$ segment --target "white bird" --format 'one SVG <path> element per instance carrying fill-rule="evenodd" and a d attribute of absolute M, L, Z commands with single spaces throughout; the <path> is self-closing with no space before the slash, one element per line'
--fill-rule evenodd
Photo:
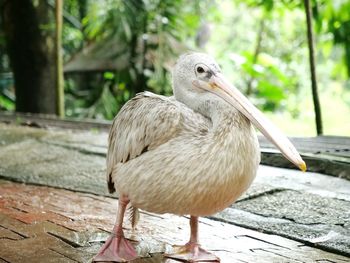
<path fill-rule="evenodd" d="M 265 136 L 279 148 L 283 155 L 302 170 L 306 171 L 306 165 L 290 141 L 256 108 L 232 85 L 226 80 L 214 59 L 203 53 L 189 53 L 180 57 L 173 71 L 173 87 L 174 97 L 166 97 L 147 92 L 141 93 L 126 103 L 115 118 L 109 134 L 109 145 L 107 157 L 107 179 L 110 192 L 119 192 L 119 205 L 116 223 L 112 234 L 93 261 L 128 261 L 137 257 L 135 249 L 124 237 L 122 228 L 124 213 L 128 202 L 134 208 L 156 213 L 171 213 L 179 215 L 190 215 L 191 238 L 176 254 L 166 255 L 171 258 L 193 262 L 200 261 L 220 261 L 217 257 L 201 248 L 198 242 L 198 217 L 211 215 L 224 209 L 233 203 L 250 185 L 255 177 L 260 160 L 260 152 L 256 133 L 252 125 L 256 126 Z"/>

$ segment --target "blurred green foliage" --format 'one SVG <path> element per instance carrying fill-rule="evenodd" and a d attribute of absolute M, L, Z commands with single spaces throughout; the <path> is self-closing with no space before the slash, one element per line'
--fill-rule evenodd
<path fill-rule="evenodd" d="M 102 74 L 98 83 L 99 87 L 93 87 L 100 92 L 84 93 L 90 98 L 92 93 L 96 96 L 92 100 L 88 99 L 78 107 L 71 101 L 76 99 L 69 98 L 79 87 L 70 86 L 65 88 L 68 94 L 67 115 L 74 116 L 112 118 L 123 104 L 131 97 L 143 90 L 148 90 L 167 95 L 171 94 L 170 78 L 169 74 L 171 65 L 179 55 L 187 49 L 188 39 L 193 39 L 200 22 L 201 10 L 210 6 L 210 1 L 171 1 L 151 0 L 147 1 L 139 0 L 107 0 L 103 1 L 93 1 L 87 2 L 86 15 L 81 19 L 82 35 L 77 34 L 77 28 L 70 24 L 65 24 L 64 45 L 68 59 L 74 49 L 78 46 L 76 42 L 72 41 L 71 36 L 76 35 L 78 39 L 82 36 L 85 43 L 103 43 L 110 40 L 120 46 L 120 50 L 115 56 L 116 61 L 121 61 L 123 56 L 127 57 L 128 62 L 127 67 L 115 71 Z M 74 8 L 73 1 L 65 1 L 70 8 Z M 69 33 L 70 29 L 74 33 Z"/>
<path fill-rule="evenodd" d="M 112 58 L 118 68 L 103 67 L 98 70 L 66 74 L 65 87 L 66 112 L 67 116 L 111 119 L 125 102 L 138 92 L 145 90 L 167 95 L 171 95 L 171 66 L 179 55 L 188 50 L 198 50 L 210 53 L 215 56 L 236 86 L 248 95 L 262 110 L 277 112 L 289 112 L 292 118 L 298 118 L 301 113 L 300 101 L 309 93 L 309 72 L 307 56 L 306 26 L 303 1 L 275 0 L 224 0 L 220 1 L 208 0 L 201 1 L 167 0 L 64 0 L 63 48 L 65 61 L 69 62 L 92 46 L 108 54 L 109 49 L 106 42 L 118 47 Z M 316 34 L 317 57 L 320 89 L 328 94 L 330 84 L 337 80 L 341 85 L 342 89 L 337 89 L 337 94 L 341 94 L 349 90 L 350 64 L 350 0 L 313 0 L 314 23 Z M 1 85 L 0 90 L 0 107 L 9 110 L 13 109 L 13 96 L 4 96 L 14 91 L 11 85 Z M 4 72 L 8 71 L 4 50 L 3 35 L 0 30 L 0 70 Z M 345 100 L 348 106 L 350 100 Z"/>
<path fill-rule="evenodd" d="M 283 114 L 285 122 L 295 118 L 304 119 L 306 115 L 308 124 L 312 129 L 313 108 L 303 106 L 305 99 L 311 100 L 310 73 L 308 61 L 308 56 L 305 15 L 303 1 L 266 1 L 247 0 L 243 1 L 223 1 L 219 6 L 221 17 L 220 23 L 212 20 L 215 27 L 208 49 L 223 65 L 225 71 L 229 73 L 233 82 L 253 100 L 255 104 L 265 111 L 274 111 L 274 115 Z M 314 28 L 317 29 L 315 38 L 318 81 L 321 94 L 329 94 L 321 97 L 332 98 L 328 95 L 333 93 L 332 97 L 337 96 L 336 102 L 341 101 L 343 109 L 349 108 L 343 114 L 350 112 L 350 105 L 347 100 L 350 86 L 349 77 L 345 70 L 350 66 L 350 61 L 345 59 L 347 46 L 350 43 L 348 39 L 342 43 L 336 42 L 335 32 L 330 32 L 328 27 L 329 17 L 323 16 L 321 11 L 328 5 L 340 12 L 348 12 L 346 8 L 350 1 L 314 1 Z M 337 15 L 333 15 L 342 26 L 350 20 L 344 16 L 341 20 Z M 332 118 L 338 119 L 337 124 L 338 129 L 345 122 L 344 118 Z M 325 125 L 326 131 L 331 130 L 334 135 L 334 126 Z M 324 27 L 318 27 L 316 19 L 321 19 Z M 296 134 L 303 135 L 299 131 L 295 127 Z M 345 130 L 337 133 L 346 134 Z M 338 83 L 341 85 L 342 89 L 338 89 Z M 335 5 L 341 6 L 337 10 Z M 325 103 L 323 98 L 320 103 Z M 284 123 L 280 126 L 288 126 Z M 311 135 L 315 133 L 311 132 L 307 133 Z"/>

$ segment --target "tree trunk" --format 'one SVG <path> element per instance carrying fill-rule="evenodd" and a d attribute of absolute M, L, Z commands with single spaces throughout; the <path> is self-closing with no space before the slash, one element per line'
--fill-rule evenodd
<path fill-rule="evenodd" d="M 56 79 L 57 73 L 55 60 L 55 38 L 54 13 L 49 9 L 45 0 L 34 1 L 30 0 L 6 0 L 3 6 L 4 18 L 4 29 L 6 36 L 7 48 L 14 76 L 15 83 L 16 105 L 16 110 L 22 112 L 27 112 L 51 114 L 57 114 L 57 100 Z"/>
<path fill-rule="evenodd" d="M 57 73 L 56 81 L 57 103 L 57 112 L 60 117 L 64 117 L 64 90 L 63 67 L 63 62 L 61 49 L 62 35 L 62 26 L 63 20 L 62 22 L 63 16 L 62 18 L 63 4 L 63 0 L 56 0 L 56 10 L 55 14 L 56 18 L 56 37 L 55 41 L 56 63 L 56 75 Z"/>
<path fill-rule="evenodd" d="M 316 75 L 314 52 L 313 34 L 312 25 L 312 12 L 309 0 L 304 0 L 305 10 L 307 22 L 307 33 L 308 41 L 309 53 L 309 57 L 311 76 L 312 91 L 314 106 L 315 116 L 317 135 L 322 135 L 323 133 L 321 110 L 319 99 L 317 86 Z"/>

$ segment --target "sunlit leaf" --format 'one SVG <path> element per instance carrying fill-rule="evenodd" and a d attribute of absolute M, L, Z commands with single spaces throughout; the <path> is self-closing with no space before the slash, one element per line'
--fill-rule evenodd
<path fill-rule="evenodd" d="M 7 111 L 11 111 L 15 109 L 15 103 L 7 98 L 1 95 L 0 96 L 0 108 L 6 109 Z"/>
<path fill-rule="evenodd" d="M 110 80 L 114 79 L 115 75 L 113 72 L 105 72 L 103 76 L 104 76 L 104 79 L 109 80 Z"/>
<path fill-rule="evenodd" d="M 284 99 L 286 95 L 284 93 L 281 87 L 275 85 L 269 82 L 265 81 L 260 81 L 258 84 L 258 91 L 259 96 L 265 97 L 272 101 L 277 103 L 283 99 Z"/>

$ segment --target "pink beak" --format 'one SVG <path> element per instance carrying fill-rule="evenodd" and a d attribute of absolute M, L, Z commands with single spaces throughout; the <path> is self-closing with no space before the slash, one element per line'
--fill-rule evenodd
<path fill-rule="evenodd" d="M 217 73 L 210 78 L 209 83 L 202 81 L 194 81 L 194 85 L 215 94 L 223 99 L 238 110 L 244 115 L 260 130 L 262 134 L 278 148 L 284 156 L 303 171 L 306 171 L 306 165 L 296 149 L 287 137 L 274 125 L 264 116 L 262 112 L 255 107 L 239 90 L 229 83 L 221 73 Z"/>

